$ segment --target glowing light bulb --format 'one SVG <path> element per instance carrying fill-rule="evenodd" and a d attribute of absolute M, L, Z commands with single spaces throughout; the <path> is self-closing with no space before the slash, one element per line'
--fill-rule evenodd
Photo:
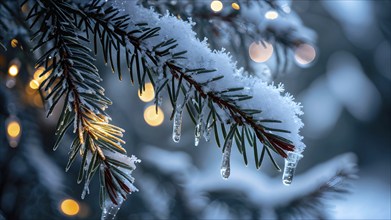
<path fill-rule="evenodd" d="M 80 210 L 80 206 L 79 205 L 75 200 L 71 199 L 66 199 L 61 202 L 60 208 L 62 212 L 66 215 L 71 216 L 77 215 L 78 214 Z"/>
<path fill-rule="evenodd" d="M 316 56 L 316 51 L 314 47 L 312 45 L 308 44 L 302 44 L 298 46 L 295 51 L 295 60 L 298 65 L 303 67 L 307 66 L 315 60 Z"/>
<path fill-rule="evenodd" d="M 39 82 L 37 80 L 33 79 L 34 80 L 31 80 L 29 84 L 30 88 L 35 90 L 39 88 Z"/>
<path fill-rule="evenodd" d="M 9 67 L 8 71 L 9 75 L 14 77 L 18 75 L 19 71 L 19 69 L 18 65 L 14 64 L 13 64 Z"/>
<path fill-rule="evenodd" d="M 144 119 L 148 125 L 153 126 L 153 127 L 158 126 L 162 124 L 164 120 L 164 114 L 160 107 L 158 107 L 158 111 L 156 114 L 156 106 L 154 105 L 150 105 L 152 106 L 147 107 L 144 112 Z"/>
<path fill-rule="evenodd" d="M 211 2 L 210 6 L 212 10 L 212 11 L 216 12 L 220 12 L 223 8 L 223 3 L 221 1 L 215 0 Z"/>
<path fill-rule="evenodd" d="M 10 43 L 11 43 L 11 47 L 16 48 L 17 47 L 19 42 L 18 41 L 17 39 L 12 39 Z"/>
<path fill-rule="evenodd" d="M 265 62 L 270 59 L 270 58 L 272 55 L 274 50 L 272 44 L 265 42 L 265 46 L 263 45 L 259 42 L 254 42 L 250 45 L 249 50 L 249 55 L 251 59 L 255 62 Z"/>
<path fill-rule="evenodd" d="M 6 121 L 7 138 L 9 142 L 9 145 L 14 148 L 17 147 L 22 131 L 21 125 L 19 119 L 15 116 L 10 116 Z"/>
<path fill-rule="evenodd" d="M 145 90 L 141 91 L 143 92 L 141 94 L 140 91 L 139 91 L 138 95 L 141 101 L 145 102 L 149 102 L 153 100 L 155 96 L 154 88 L 152 84 L 153 83 L 146 83 L 145 86 Z"/>
<path fill-rule="evenodd" d="M 239 4 L 234 2 L 234 3 L 231 4 L 231 7 L 235 10 L 240 10 L 240 5 Z"/>
<path fill-rule="evenodd" d="M 270 10 L 266 12 L 264 16 L 265 16 L 266 19 L 273 20 L 278 18 L 279 16 L 278 12 L 273 10 Z"/>

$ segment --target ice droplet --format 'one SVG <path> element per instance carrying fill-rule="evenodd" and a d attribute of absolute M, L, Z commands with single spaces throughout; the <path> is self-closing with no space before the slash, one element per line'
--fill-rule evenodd
<path fill-rule="evenodd" d="M 111 201 L 106 201 L 102 211 L 101 220 L 114 220 L 122 204 L 123 200 L 120 200 L 116 202 L 118 202 L 118 205 L 113 204 Z"/>
<path fill-rule="evenodd" d="M 224 146 L 225 150 L 224 151 L 222 159 L 221 171 L 221 175 L 223 178 L 224 179 L 228 179 L 228 178 L 230 175 L 230 157 L 232 145 L 232 137 L 231 137 L 225 142 Z"/>
<path fill-rule="evenodd" d="M 299 160 L 303 157 L 300 153 L 296 152 L 288 152 L 287 157 L 285 160 L 285 164 L 283 173 L 282 180 L 284 185 L 289 186 L 292 182 L 295 171 L 297 165 Z"/>
<path fill-rule="evenodd" d="M 173 123 L 173 132 L 172 137 L 174 142 L 178 143 L 180 140 L 181 135 L 182 117 L 183 108 L 181 104 L 178 104 L 175 111 Z"/>

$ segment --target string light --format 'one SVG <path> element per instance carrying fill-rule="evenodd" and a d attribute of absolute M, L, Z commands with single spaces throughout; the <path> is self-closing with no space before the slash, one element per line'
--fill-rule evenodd
<path fill-rule="evenodd" d="M 295 53 L 295 60 L 298 65 L 303 66 L 307 66 L 313 62 L 315 60 L 316 56 L 316 51 L 314 47 L 312 45 L 308 44 L 302 44 L 296 48 Z"/>
<path fill-rule="evenodd" d="M 7 138 L 9 142 L 9 145 L 14 148 L 17 147 L 22 131 L 21 125 L 19 119 L 15 116 L 11 115 L 6 121 Z"/>
<path fill-rule="evenodd" d="M 271 20 L 277 19 L 279 16 L 278 12 L 273 10 L 270 10 L 265 13 L 265 18 Z"/>
<path fill-rule="evenodd" d="M 153 83 L 146 83 L 145 86 L 145 90 L 142 91 L 142 93 L 138 92 L 138 95 L 141 101 L 145 102 L 149 102 L 153 100 L 155 96 L 154 88 L 152 84 Z"/>
<path fill-rule="evenodd" d="M 223 3 L 221 1 L 215 0 L 211 2 L 210 6 L 212 10 L 212 11 L 216 12 L 220 12 L 223 8 Z"/>
<path fill-rule="evenodd" d="M 147 107 L 144 112 L 144 119 L 148 125 L 153 126 L 153 127 L 158 126 L 162 124 L 164 120 L 164 114 L 160 107 L 158 107 L 158 111 L 156 114 L 156 106 L 154 105 L 150 105 L 152 106 Z"/>
<path fill-rule="evenodd" d="M 13 77 L 17 76 L 19 72 L 19 68 L 17 64 L 13 64 L 9 67 L 8 71 L 9 75 Z"/>
<path fill-rule="evenodd" d="M 35 90 L 39 88 L 39 82 L 36 80 L 34 79 L 30 81 L 29 85 L 31 89 Z"/>
<path fill-rule="evenodd" d="M 12 39 L 10 43 L 11 43 L 11 47 L 16 48 L 17 47 L 19 43 L 17 39 Z"/>
<path fill-rule="evenodd" d="M 265 42 L 265 47 L 262 43 L 258 42 L 254 42 L 250 45 L 249 50 L 249 55 L 251 59 L 255 62 L 265 62 L 268 60 L 269 60 L 273 53 L 273 49 L 274 51 L 272 44 Z"/>
<path fill-rule="evenodd" d="M 66 215 L 71 216 L 77 215 L 78 214 L 80 210 L 80 206 L 79 205 L 75 200 L 71 199 L 66 199 L 62 201 L 60 207 L 61 211 Z"/>
<path fill-rule="evenodd" d="M 240 5 L 239 4 L 234 2 L 234 3 L 231 4 L 231 7 L 235 10 L 240 10 Z"/>

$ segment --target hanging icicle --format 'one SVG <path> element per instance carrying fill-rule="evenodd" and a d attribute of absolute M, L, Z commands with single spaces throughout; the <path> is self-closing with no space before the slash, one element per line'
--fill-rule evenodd
<path fill-rule="evenodd" d="M 208 98 L 205 98 L 202 103 L 201 108 L 201 112 L 199 114 L 197 122 L 195 129 L 195 146 L 198 146 L 200 140 L 202 135 L 203 135 L 204 131 L 205 124 L 204 121 L 204 112 L 206 108 L 205 107 L 207 103 Z"/>
<path fill-rule="evenodd" d="M 197 124 L 195 128 L 195 146 L 199 146 L 198 145 L 201 137 L 202 129 L 203 118 L 201 114 L 198 119 Z"/>
<path fill-rule="evenodd" d="M 232 139 L 233 135 L 229 136 L 231 137 L 227 137 L 227 139 L 225 142 L 223 150 L 224 149 L 225 149 L 223 155 L 222 160 L 221 171 L 221 175 L 223 178 L 224 179 L 228 179 L 228 178 L 230 175 L 230 159 L 232 144 Z"/>
<path fill-rule="evenodd" d="M 179 103 L 176 107 L 174 116 L 173 125 L 173 132 L 172 137 L 174 142 L 179 143 L 181 135 L 182 117 L 183 110 L 183 106 L 180 104 Z"/>
<path fill-rule="evenodd" d="M 289 186 L 292 182 L 292 181 L 295 171 L 297 165 L 299 160 L 303 157 L 302 154 L 301 154 L 297 152 L 288 152 L 287 155 L 288 155 L 286 159 L 285 160 L 285 164 L 282 179 L 284 185 Z"/>
<path fill-rule="evenodd" d="M 209 142 L 210 138 L 210 135 L 212 127 L 210 123 L 208 122 L 206 126 L 205 125 L 205 129 L 203 135 L 206 142 Z"/>

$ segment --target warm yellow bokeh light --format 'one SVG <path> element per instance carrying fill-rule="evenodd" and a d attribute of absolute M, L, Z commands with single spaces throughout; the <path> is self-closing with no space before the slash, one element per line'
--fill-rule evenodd
<path fill-rule="evenodd" d="M 39 77 L 41 73 L 42 74 L 45 70 L 45 68 L 44 67 L 40 67 L 37 69 L 36 70 L 34 73 L 34 76 L 33 76 L 36 81 L 37 79 L 37 81 L 41 79 L 43 77 Z"/>
<path fill-rule="evenodd" d="M 138 92 L 138 95 L 141 101 L 142 100 L 144 102 L 148 102 L 153 100 L 155 96 L 154 88 L 152 84 L 153 83 L 146 83 L 145 86 L 145 90 L 142 91 L 142 93 Z"/>
<path fill-rule="evenodd" d="M 19 72 L 19 67 L 15 64 L 13 64 L 9 67 L 8 72 L 10 76 L 17 76 Z"/>
<path fill-rule="evenodd" d="M 255 62 L 265 62 L 268 60 L 269 60 L 273 53 L 273 49 L 274 51 L 272 44 L 265 42 L 265 47 L 262 43 L 258 42 L 254 42 L 250 45 L 249 50 L 249 55 L 251 59 Z"/>
<path fill-rule="evenodd" d="M 265 18 L 271 20 L 277 19 L 279 15 L 277 11 L 271 10 L 269 12 L 268 10 L 265 14 Z"/>
<path fill-rule="evenodd" d="M 215 12 L 220 12 L 223 8 L 223 3 L 221 1 L 215 0 L 213 1 L 212 1 L 210 5 L 211 9 Z"/>
<path fill-rule="evenodd" d="M 234 3 L 231 4 L 231 7 L 236 10 L 240 10 L 240 5 L 239 4 L 234 2 Z"/>
<path fill-rule="evenodd" d="M 67 200 L 63 200 L 61 204 L 61 211 L 65 214 L 71 216 L 73 216 L 79 213 L 80 209 L 80 207 L 78 203 L 75 200 L 71 199 L 65 199 Z"/>
<path fill-rule="evenodd" d="M 33 79 L 34 80 L 31 80 L 29 84 L 30 88 L 35 90 L 39 88 L 39 82 L 37 80 Z"/>
<path fill-rule="evenodd" d="M 144 112 L 144 119 L 148 125 L 153 126 L 158 126 L 162 124 L 164 120 L 164 114 L 160 107 L 158 107 L 158 113 L 156 113 L 156 106 L 154 105 L 150 105 L 152 106 L 147 107 Z"/>
<path fill-rule="evenodd" d="M 15 48 L 17 47 L 19 42 L 18 41 L 17 39 L 12 39 L 11 41 L 11 45 L 14 49 Z"/>
<path fill-rule="evenodd" d="M 15 138 L 19 136 L 21 132 L 21 128 L 19 123 L 16 121 L 12 121 L 8 124 L 7 129 L 7 133 L 10 137 Z"/>
<path fill-rule="evenodd" d="M 299 45 L 295 51 L 295 58 L 296 62 L 300 65 L 305 66 L 313 62 L 316 56 L 316 51 L 314 47 L 312 45 L 308 44 L 301 44 L 300 47 Z"/>

